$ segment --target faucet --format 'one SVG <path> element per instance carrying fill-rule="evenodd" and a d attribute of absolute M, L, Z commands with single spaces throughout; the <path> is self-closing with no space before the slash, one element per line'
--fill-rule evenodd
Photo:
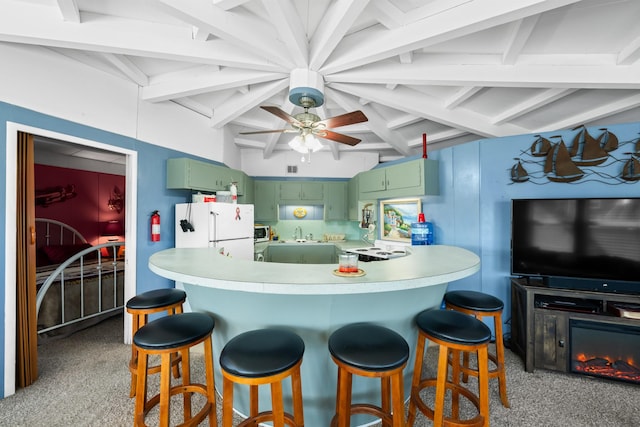
<path fill-rule="evenodd" d="M 303 234 L 300 226 L 298 226 L 295 228 L 294 235 L 294 239 L 302 239 Z"/>

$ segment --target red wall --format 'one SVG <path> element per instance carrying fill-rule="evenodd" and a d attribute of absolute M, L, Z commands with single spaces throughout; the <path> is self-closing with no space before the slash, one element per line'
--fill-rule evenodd
<path fill-rule="evenodd" d="M 115 239 L 116 237 L 101 237 L 100 235 L 104 222 L 112 220 L 120 220 L 124 229 L 124 209 L 119 213 L 109 209 L 108 202 L 114 193 L 114 187 L 118 188 L 124 198 L 125 180 L 124 176 L 42 165 L 35 164 L 36 218 L 45 218 L 58 220 L 75 228 L 92 244 L 104 243 L 109 239 Z M 61 201 L 60 187 L 68 188 L 73 185 L 75 196 Z M 48 194 L 50 203 L 46 206 L 41 205 L 45 199 L 41 194 Z M 117 239 L 124 240 L 124 234 Z"/>

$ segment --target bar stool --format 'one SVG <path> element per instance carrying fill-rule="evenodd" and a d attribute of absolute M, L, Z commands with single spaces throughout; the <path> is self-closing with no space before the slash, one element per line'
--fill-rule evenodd
<path fill-rule="evenodd" d="M 491 331 L 484 323 L 475 318 L 456 311 L 430 309 L 417 314 L 418 337 L 408 414 L 407 427 L 412 427 L 415 421 L 417 408 L 432 421 L 434 426 L 489 426 L 488 381 L 488 346 L 491 336 Z M 460 352 L 478 352 L 478 395 L 474 394 L 471 390 L 459 384 L 460 374 Z M 427 339 L 439 345 L 438 369 L 436 378 L 422 378 L 423 360 Z M 460 395 L 466 398 L 479 412 L 474 418 L 460 420 Z M 430 408 L 420 395 L 423 389 L 435 386 L 434 409 Z M 445 417 L 445 399 L 448 390 L 451 394 L 451 417 Z M 448 374 L 449 358 L 451 352 L 452 375 L 450 380 Z"/>
<path fill-rule="evenodd" d="M 502 313 L 504 306 L 503 302 L 496 297 L 484 293 L 473 291 L 451 291 L 444 294 L 445 308 L 462 312 L 473 316 L 480 320 L 486 317 L 492 317 L 495 331 L 495 353 L 490 352 L 488 356 L 494 367 L 489 369 L 489 378 L 498 378 L 499 384 L 499 392 L 502 404 L 506 408 L 510 407 L 507 395 L 505 367 L 504 360 L 504 347 L 502 327 Z M 463 375 L 463 380 L 465 383 L 470 375 L 477 377 L 478 374 L 476 369 L 470 368 L 469 361 L 469 354 L 464 352 L 463 359 L 463 364 L 461 368 Z"/>
<path fill-rule="evenodd" d="M 175 315 L 163 317 L 148 323 L 137 331 L 133 338 L 133 343 L 138 349 L 137 393 L 135 403 L 134 426 L 145 426 L 145 418 L 149 411 L 159 404 L 159 425 L 168 427 L 170 419 L 170 397 L 179 394 L 183 394 L 184 414 L 184 422 L 179 426 L 196 426 L 208 416 L 210 426 L 217 427 L 217 416 L 215 392 L 211 335 L 215 325 L 214 321 L 209 315 L 202 313 L 179 313 Z M 206 384 L 191 383 L 189 348 L 204 342 L 204 356 Z M 159 355 L 161 360 L 160 367 L 160 389 L 157 395 L 147 399 L 148 359 L 149 355 Z M 181 384 L 171 386 L 172 354 L 180 352 L 183 368 Z M 205 396 L 206 402 L 196 415 L 192 417 L 191 398 L 194 392 Z"/>
<path fill-rule="evenodd" d="M 237 426 L 257 426 L 260 422 L 271 421 L 274 427 L 282 427 L 286 424 L 295 427 L 303 427 L 304 423 L 301 378 L 300 369 L 305 347 L 303 340 L 293 332 L 274 329 L 261 329 L 242 333 L 229 341 L 224 347 L 220 356 L 220 363 L 223 379 L 223 427 L 232 427 L 233 415 L 233 391 L 234 383 L 249 385 L 250 395 L 250 416 Z M 258 387 L 269 383 L 271 390 L 272 410 L 259 412 Z M 293 414 L 285 412 L 282 389 L 282 381 L 291 376 L 293 407 Z"/>
<path fill-rule="evenodd" d="M 338 367 L 338 386 L 336 400 L 336 411 L 330 426 L 346 427 L 350 426 L 350 417 L 354 414 L 368 414 L 381 418 L 383 426 L 404 427 L 404 405 L 403 372 L 409 357 L 409 346 L 402 336 L 387 328 L 367 323 L 346 325 L 332 333 L 328 342 L 328 347 L 333 360 Z M 381 407 L 364 403 L 352 404 L 352 375 L 377 378 L 381 378 Z"/>
<path fill-rule="evenodd" d="M 147 323 L 149 314 L 166 311 L 170 315 L 183 312 L 182 306 L 186 299 L 186 293 L 181 290 L 170 288 L 168 289 L 159 289 L 146 292 L 133 297 L 127 301 L 126 308 L 128 313 L 132 314 L 132 337 L 143 326 Z M 138 356 L 136 346 L 131 346 L 131 358 L 129 364 L 129 369 L 131 374 L 130 393 L 130 397 L 134 397 L 136 393 L 136 385 L 137 381 L 136 377 Z M 173 373 L 175 378 L 179 378 L 180 374 L 179 370 L 180 356 L 175 354 L 172 359 Z M 160 372 L 160 365 L 148 367 L 148 374 Z"/>

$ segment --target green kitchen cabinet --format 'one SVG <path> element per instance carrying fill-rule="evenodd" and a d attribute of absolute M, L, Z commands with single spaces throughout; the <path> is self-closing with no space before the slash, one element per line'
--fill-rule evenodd
<path fill-rule="evenodd" d="M 284 263 L 309 264 L 332 264 L 337 263 L 337 257 L 335 253 L 335 245 L 323 244 L 307 244 L 303 243 L 293 244 L 284 244 L 272 243 L 265 252 L 265 262 Z"/>
<path fill-rule="evenodd" d="M 373 192 L 377 192 L 386 190 L 386 168 L 380 168 L 363 172 L 358 175 L 359 189 L 359 193 L 364 194 Z"/>
<path fill-rule="evenodd" d="M 226 189 L 218 177 L 220 166 L 204 162 L 186 158 L 175 158 L 167 160 L 167 176 L 166 189 L 185 189 L 212 192 Z"/>
<path fill-rule="evenodd" d="M 359 195 L 359 176 L 357 175 L 350 179 L 347 186 L 347 198 L 348 220 L 356 221 L 359 220 L 359 211 L 358 207 Z"/>
<path fill-rule="evenodd" d="M 278 204 L 276 198 L 276 189 L 277 183 L 274 181 L 255 181 L 254 182 L 254 221 L 278 221 Z"/>
<path fill-rule="evenodd" d="M 324 182 L 301 182 L 287 181 L 285 182 L 280 182 L 279 187 L 279 200 L 286 203 L 313 202 L 318 202 L 322 203 L 324 199 Z"/>
<path fill-rule="evenodd" d="M 325 191 L 324 212 L 324 220 L 346 220 L 348 216 L 347 206 L 348 186 L 347 182 L 328 182 L 324 184 Z"/>
<path fill-rule="evenodd" d="M 229 189 L 231 182 L 236 182 L 238 189 L 238 195 L 241 196 L 245 194 L 245 181 L 246 174 L 242 171 L 226 167 L 192 159 L 186 158 L 173 158 L 167 160 L 167 176 L 166 189 L 184 189 L 211 192 L 215 192 Z"/>
<path fill-rule="evenodd" d="M 410 197 L 439 194 L 439 169 L 437 160 L 417 159 L 411 161 L 367 171 L 358 175 L 359 195 L 360 199 L 380 199 L 398 197 Z"/>

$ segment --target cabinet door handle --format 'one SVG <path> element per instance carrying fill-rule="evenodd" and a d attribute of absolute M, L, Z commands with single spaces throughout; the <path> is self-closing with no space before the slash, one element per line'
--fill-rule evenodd
<path fill-rule="evenodd" d="M 559 340 L 558 344 L 560 348 L 564 348 L 565 346 L 565 342 L 562 338 L 561 340 Z"/>

